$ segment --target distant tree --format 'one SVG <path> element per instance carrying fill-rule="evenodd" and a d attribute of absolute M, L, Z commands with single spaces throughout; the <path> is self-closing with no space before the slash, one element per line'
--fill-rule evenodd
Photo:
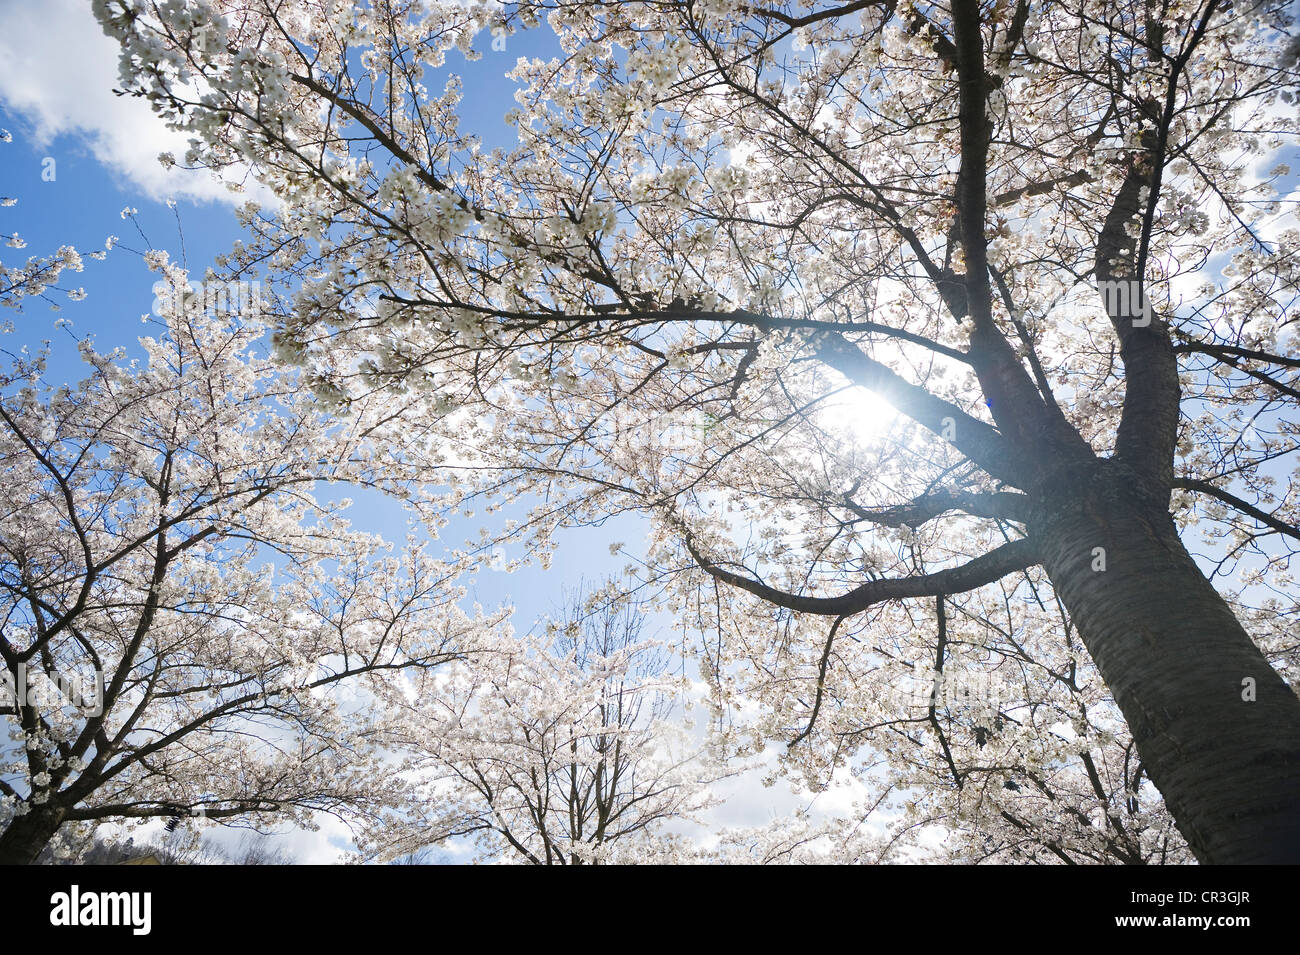
<path fill-rule="evenodd" d="M 283 846 L 273 845 L 265 835 L 246 833 L 233 850 L 209 851 L 217 860 L 240 866 L 259 865 L 286 865 L 293 864 L 294 860 L 288 851 Z"/>
<path fill-rule="evenodd" d="M 665 826 L 687 820 L 716 802 L 708 787 L 724 773 L 683 731 L 681 707 L 686 685 L 669 671 L 669 656 L 644 636 L 644 610 L 634 604 L 574 596 L 563 619 L 547 627 L 543 635 L 504 639 L 494 653 L 478 655 L 471 664 L 451 668 L 438 695 L 416 697 L 388 744 L 411 756 L 404 769 L 425 799 L 384 815 L 364 842 L 369 855 L 396 859 L 451 838 L 465 837 L 476 847 L 478 860 L 506 859 L 540 865 L 634 862 L 663 854 Z"/>
<path fill-rule="evenodd" d="M 425 847 L 420 849 L 395 858 L 388 863 L 395 866 L 421 866 L 430 864 L 433 857 L 433 851 L 431 847 Z"/>
<path fill-rule="evenodd" d="M 43 851 L 37 861 L 76 865 L 116 865 L 151 855 L 164 865 L 291 865 L 294 860 L 283 847 L 272 845 L 265 835 L 246 832 L 232 851 L 205 844 L 196 839 L 176 841 L 165 835 L 136 842 L 134 836 L 94 838 L 90 845 L 79 850 L 54 854 L 49 847 Z"/>

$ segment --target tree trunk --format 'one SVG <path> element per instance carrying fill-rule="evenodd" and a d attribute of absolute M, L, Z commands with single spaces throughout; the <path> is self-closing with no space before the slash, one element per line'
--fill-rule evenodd
<path fill-rule="evenodd" d="M 1207 580 L 1181 542 L 1166 508 L 1141 498 L 1121 475 L 1098 473 L 1098 479 L 1043 493 L 1030 521 L 1029 532 L 1040 544 L 1043 564 L 1129 726 L 1146 769 L 1191 848 L 1201 863 L 1300 863 L 1300 699 L 1267 662 L 1228 606 Z M 1094 548 L 1104 548 L 1105 570 L 1099 570 L 1101 553 Z"/>
<path fill-rule="evenodd" d="M 64 810 L 48 807 L 39 807 L 26 814 L 14 818 L 0 836 L 0 865 L 22 865 L 34 863 L 62 824 L 64 815 Z"/>

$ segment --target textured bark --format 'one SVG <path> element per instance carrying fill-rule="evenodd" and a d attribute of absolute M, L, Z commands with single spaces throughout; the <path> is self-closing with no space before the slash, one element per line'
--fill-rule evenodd
<path fill-rule="evenodd" d="M 64 814 L 62 810 L 49 808 L 40 808 L 13 819 L 0 836 L 0 865 L 22 865 L 34 863 L 62 824 Z"/>
<path fill-rule="evenodd" d="M 1045 567 L 1126 720 L 1148 772 L 1197 858 L 1205 863 L 1300 863 L 1300 699 L 1271 667 L 1180 541 L 1166 509 L 1136 494 L 1133 478 L 1104 465 L 1089 479 L 1056 488 L 1049 505 L 1037 507 L 1029 525 Z M 1093 571 L 1096 547 L 1105 548 L 1106 570 Z M 1255 701 L 1243 700 L 1244 679 L 1254 680 Z"/>

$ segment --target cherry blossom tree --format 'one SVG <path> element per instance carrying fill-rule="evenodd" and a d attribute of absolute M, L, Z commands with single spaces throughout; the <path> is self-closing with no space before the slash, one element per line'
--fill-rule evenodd
<path fill-rule="evenodd" d="M 76 386 L 44 387 L 42 358 L 18 354 L 0 380 L 0 705 L 0 863 L 31 863 L 57 835 L 84 842 L 97 823 L 198 816 L 256 826 L 290 822 L 313 828 L 316 812 L 363 818 L 403 794 L 381 771 L 385 755 L 376 743 L 378 686 L 398 674 L 421 672 L 467 657 L 500 619 L 460 611 L 453 567 L 413 541 L 395 551 L 378 538 L 349 528 L 345 501 L 318 497 L 321 481 L 395 489 L 412 476 L 398 459 L 402 446 L 364 406 L 341 422 L 286 369 L 256 354 L 264 329 L 254 317 L 204 309 L 183 294 L 165 301 L 158 336 L 142 338 L 143 358 L 128 361 L 122 349 L 106 355 L 81 342 L 90 377 Z M 167 266 L 167 282 L 186 288 L 184 271 Z"/>
<path fill-rule="evenodd" d="M 612 601 L 607 593 L 573 597 L 564 618 L 532 636 L 503 638 L 492 653 L 479 655 L 427 692 L 407 692 L 409 711 L 392 723 L 400 730 L 385 741 L 392 750 L 411 754 L 402 767 L 419 793 L 376 822 L 362 846 L 371 856 L 397 858 L 457 836 L 469 840 L 480 860 L 508 859 L 527 864 L 552 865 L 660 861 L 692 843 L 664 831 L 669 823 L 689 821 L 717 802 L 709 787 L 727 773 L 685 730 L 682 709 L 689 684 L 671 673 L 671 656 L 644 635 L 645 613 L 636 603 Z"/>
<path fill-rule="evenodd" d="M 787 764 L 813 782 L 882 752 L 903 787 L 944 785 L 947 826 L 1007 852 L 1027 826 L 1035 857 L 1137 861 L 1188 850 L 1204 863 L 1300 860 L 1300 700 L 1287 680 L 1296 665 L 1290 561 L 1299 535 L 1294 462 L 1296 231 L 1279 156 L 1295 148 L 1297 57 L 1287 3 L 1213 0 L 1019 0 L 600 3 L 578 0 L 511 4 L 230 0 L 95 0 L 100 22 L 122 45 L 122 83 L 195 138 L 185 164 L 257 174 L 283 201 L 276 211 L 249 210 L 250 240 L 231 255 L 231 267 L 281 284 L 278 346 L 343 406 L 376 393 L 429 395 L 436 410 L 419 424 L 473 448 L 456 458 L 460 486 L 426 512 L 517 498 L 537 505 L 504 533 L 547 555 L 555 528 L 634 510 L 654 521 L 646 573 L 695 632 L 719 713 L 749 713 L 739 734 L 787 741 Z M 546 19 L 556 55 L 517 61 L 513 147 L 491 151 L 461 125 L 462 80 L 447 69 L 450 50 L 472 58 Z M 960 669 L 1002 671 L 1018 694 L 972 724 L 898 703 L 898 686 L 919 671 Z"/>

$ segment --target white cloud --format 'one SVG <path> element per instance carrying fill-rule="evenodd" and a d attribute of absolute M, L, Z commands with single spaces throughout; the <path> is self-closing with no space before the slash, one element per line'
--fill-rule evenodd
<path fill-rule="evenodd" d="M 114 95 L 112 88 L 119 85 L 117 70 L 118 46 L 102 32 L 85 0 L 47 0 L 41 3 L 0 3 L 0 59 L 6 66 L 0 73 L 0 97 L 7 109 L 29 123 L 40 145 L 63 133 L 83 136 L 96 159 L 123 175 L 130 183 L 156 200 L 171 196 L 239 203 L 248 197 L 230 192 L 206 172 L 163 167 L 156 157 L 166 151 L 183 158 L 189 137 L 166 128 L 143 99 Z"/>

